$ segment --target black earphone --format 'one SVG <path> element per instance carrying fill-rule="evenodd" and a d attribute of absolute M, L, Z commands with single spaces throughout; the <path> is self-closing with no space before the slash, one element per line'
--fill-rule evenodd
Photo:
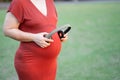
<path fill-rule="evenodd" d="M 59 30 L 58 32 L 59 38 L 64 38 L 64 35 L 70 31 L 71 27 L 67 27 L 63 32 L 63 30 Z"/>
<path fill-rule="evenodd" d="M 57 28 L 51 32 L 47 35 L 44 36 L 49 39 L 53 36 L 51 35 L 55 34 L 57 32 L 59 36 L 59 38 L 64 38 L 64 35 L 70 31 L 71 27 L 69 24 L 65 24 L 67 25 L 62 26 L 58 28 Z"/>

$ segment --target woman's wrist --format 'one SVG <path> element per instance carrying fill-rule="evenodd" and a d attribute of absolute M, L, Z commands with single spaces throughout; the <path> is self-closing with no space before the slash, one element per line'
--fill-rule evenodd
<path fill-rule="evenodd" d="M 36 37 L 36 34 L 32 33 L 30 33 L 29 36 L 28 36 L 30 41 L 34 41 Z"/>

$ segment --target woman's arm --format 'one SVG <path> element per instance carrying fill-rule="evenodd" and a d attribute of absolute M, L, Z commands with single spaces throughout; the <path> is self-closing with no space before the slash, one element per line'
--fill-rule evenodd
<path fill-rule="evenodd" d="M 48 39 L 43 36 L 49 33 L 44 32 L 42 33 L 33 34 L 33 33 L 24 32 L 20 30 L 19 31 L 19 26 L 20 24 L 14 15 L 10 12 L 9 11 L 6 15 L 5 21 L 4 22 L 3 31 L 5 35 L 19 41 L 28 42 L 34 41 L 36 44 L 44 48 L 45 47 L 49 46 L 51 44 L 47 42 L 53 42 L 53 40 L 52 39 Z"/>
<path fill-rule="evenodd" d="M 12 15 L 9 11 L 6 15 L 3 28 L 3 31 L 5 35 L 12 38 L 16 40 L 28 42 L 33 40 L 33 34 L 24 32 L 18 29 L 18 28 L 20 24 L 16 18 L 15 19 L 14 15 Z"/>

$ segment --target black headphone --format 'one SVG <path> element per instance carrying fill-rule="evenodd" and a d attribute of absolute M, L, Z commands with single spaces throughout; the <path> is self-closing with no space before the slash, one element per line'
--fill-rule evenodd
<path fill-rule="evenodd" d="M 70 31 L 71 27 L 70 26 L 68 27 L 64 30 L 59 30 L 58 32 L 59 38 L 64 38 L 64 35 Z"/>
<path fill-rule="evenodd" d="M 64 38 L 64 35 L 70 31 L 71 27 L 69 24 L 67 24 L 65 25 L 60 27 L 54 30 L 47 35 L 44 36 L 49 39 L 51 38 L 53 34 L 57 32 L 59 36 L 59 38 Z"/>

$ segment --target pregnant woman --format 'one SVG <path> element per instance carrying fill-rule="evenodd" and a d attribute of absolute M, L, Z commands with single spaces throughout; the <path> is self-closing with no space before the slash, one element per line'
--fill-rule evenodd
<path fill-rule="evenodd" d="M 18 41 L 20 41 L 20 45 L 16 52 L 14 63 L 15 64 L 15 68 L 17 72 L 19 80 L 55 80 L 56 76 L 57 62 L 57 57 L 59 54 L 61 47 L 61 41 L 63 41 L 67 40 L 67 35 L 60 39 L 57 33 L 54 34 L 51 39 L 48 39 L 44 37 L 46 35 L 56 28 L 57 20 L 57 15 L 55 7 L 54 2 L 53 0 L 13 0 L 10 5 L 8 9 L 4 23 L 4 25 L 3 30 L 5 35 Z"/>

